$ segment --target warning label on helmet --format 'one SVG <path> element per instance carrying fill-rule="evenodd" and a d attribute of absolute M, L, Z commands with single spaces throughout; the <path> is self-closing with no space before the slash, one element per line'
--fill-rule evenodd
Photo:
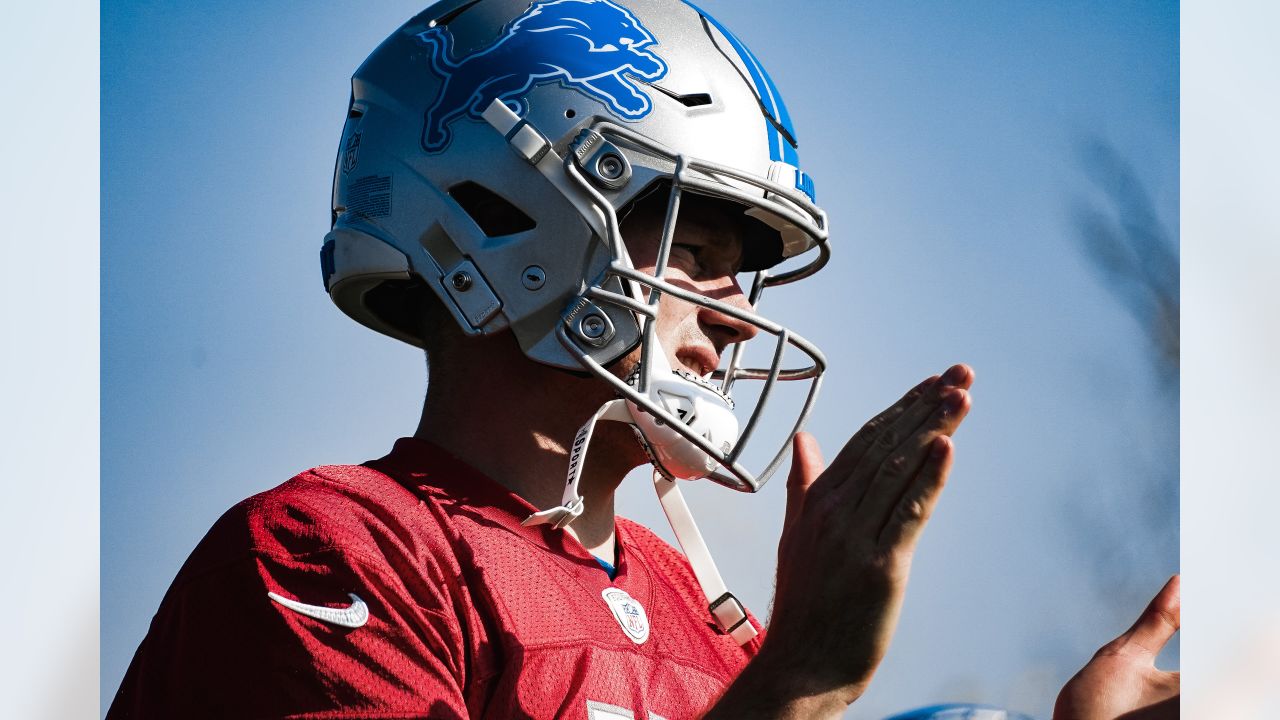
<path fill-rule="evenodd" d="M 365 176 L 352 181 L 348 186 L 348 195 L 347 212 L 366 218 L 377 218 L 386 217 L 391 214 L 391 176 Z"/>

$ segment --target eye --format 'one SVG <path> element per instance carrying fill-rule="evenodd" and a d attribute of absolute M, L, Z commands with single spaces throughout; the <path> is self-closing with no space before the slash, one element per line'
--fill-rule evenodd
<path fill-rule="evenodd" d="M 618 47 L 612 43 L 608 43 L 597 48 L 597 50 L 602 51 L 617 51 Z"/>
<path fill-rule="evenodd" d="M 705 246 L 682 243 L 673 243 L 668 261 L 669 265 L 682 270 L 691 276 L 698 276 L 702 270 L 702 254 Z"/>

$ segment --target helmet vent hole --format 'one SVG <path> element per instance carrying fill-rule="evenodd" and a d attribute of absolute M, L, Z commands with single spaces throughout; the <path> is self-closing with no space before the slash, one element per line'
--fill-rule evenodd
<path fill-rule="evenodd" d="M 567 119 L 573 119 L 576 115 L 576 111 L 572 109 L 567 109 L 564 114 Z"/>
<path fill-rule="evenodd" d="M 447 25 L 463 13 L 479 2 L 479 0 L 472 0 L 467 2 L 439 17 L 433 19 L 429 22 L 428 27 L 435 28 L 434 27 Z M 430 10 L 434 8 L 427 8 Z"/>
<path fill-rule="evenodd" d="M 650 84 L 649 86 L 666 96 L 687 107 L 697 107 L 711 105 L 714 101 L 709 93 L 698 93 L 680 94 L 656 84 Z"/>
<path fill-rule="evenodd" d="M 471 218 L 487 237 L 498 237 L 527 231 L 536 228 L 536 222 L 517 207 L 493 191 L 479 184 L 468 181 L 454 186 L 449 190 L 449 194 Z"/>
<path fill-rule="evenodd" d="M 704 106 L 712 104 L 712 99 L 710 95 L 706 93 L 695 93 L 691 94 L 681 95 L 676 98 L 679 102 L 687 107 L 695 107 Z"/>

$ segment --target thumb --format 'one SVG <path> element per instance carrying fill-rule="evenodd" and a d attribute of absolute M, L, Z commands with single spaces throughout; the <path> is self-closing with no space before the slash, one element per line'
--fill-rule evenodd
<path fill-rule="evenodd" d="M 808 432 L 797 432 L 793 439 L 793 450 L 792 463 L 787 482 L 787 501 L 783 527 L 785 532 L 791 526 L 798 515 L 810 487 L 824 469 L 824 462 L 816 439 Z"/>
<path fill-rule="evenodd" d="M 1154 598 L 1131 628 L 1112 643 L 1120 648 L 1126 646 L 1142 650 L 1152 656 L 1158 655 L 1165 645 L 1180 628 L 1180 575 L 1174 575 Z"/>

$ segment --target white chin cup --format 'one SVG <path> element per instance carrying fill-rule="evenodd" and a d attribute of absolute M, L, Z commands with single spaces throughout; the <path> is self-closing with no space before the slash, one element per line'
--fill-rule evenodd
<path fill-rule="evenodd" d="M 647 375 L 646 398 L 656 406 L 661 408 L 719 451 L 721 459 L 731 453 L 738 439 L 739 425 L 730 400 L 712 387 L 709 382 L 688 373 L 680 374 L 673 372 L 660 346 L 653 349 L 649 368 L 640 368 Z M 668 422 L 628 399 L 627 405 L 634 423 L 649 451 L 663 472 L 677 479 L 699 479 L 710 475 L 720 465 L 718 461 L 670 426 Z"/>

